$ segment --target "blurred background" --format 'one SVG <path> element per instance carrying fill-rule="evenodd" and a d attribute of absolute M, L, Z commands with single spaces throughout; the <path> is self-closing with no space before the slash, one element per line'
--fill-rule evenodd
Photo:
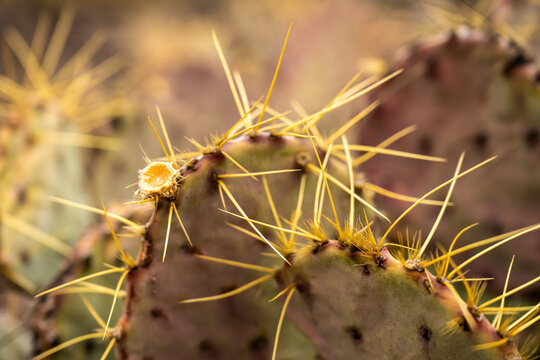
<path fill-rule="evenodd" d="M 66 62 L 89 41 L 98 38 L 101 45 L 89 62 L 95 65 L 114 56 L 118 70 L 99 90 L 123 101 L 112 121 L 104 125 L 122 127 L 122 147 L 118 152 L 122 160 L 114 166 L 119 173 L 134 174 L 142 163 L 138 143 L 153 157 L 161 154 L 146 123 L 146 116 L 155 117 L 157 105 L 161 110 L 178 148 L 190 147 L 185 135 L 202 141 L 204 136 L 221 131 L 237 120 L 237 114 L 210 32 L 215 29 L 231 68 L 241 72 L 249 97 L 255 100 L 265 94 L 271 80 L 289 23 L 294 23 L 281 71 L 272 98 L 272 106 L 281 111 L 290 110 L 292 101 L 297 101 L 307 112 L 313 112 L 332 99 L 336 92 L 360 70 L 365 76 L 387 72 L 386 61 L 393 59 L 404 47 L 413 46 L 429 35 L 457 28 L 462 25 L 484 26 L 483 16 L 502 17 L 513 26 L 513 33 L 531 53 L 539 51 L 538 9 L 532 1 L 409 1 L 405 0 L 359 1 L 341 1 L 303 0 L 291 2 L 228 0 L 215 2 L 210 0 L 170 1 L 37 1 L 1 0 L 0 5 L 0 23 L 4 33 L 16 29 L 29 44 L 37 31 L 46 38 L 50 36 L 62 10 L 72 13 L 66 22 L 67 36 L 58 66 Z M 101 190 L 111 197 L 124 198 L 132 193 L 108 184 Z M 356 108 L 335 118 L 349 117 L 362 105 L 361 99 Z M 50 25 L 37 28 L 40 21 Z M 125 153 L 133 154 L 126 159 Z"/>

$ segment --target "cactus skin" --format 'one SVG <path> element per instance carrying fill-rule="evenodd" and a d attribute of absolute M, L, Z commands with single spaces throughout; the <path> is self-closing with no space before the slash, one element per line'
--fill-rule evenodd
<path fill-rule="evenodd" d="M 268 292 L 244 294 L 221 301 L 193 304 L 177 304 L 181 300 L 221 293 L 254 280 L 253 274 L 246 270 L 212 263 L 193 256 L 199 254 L 256 264 L 270 264 L 276 261 L 265 259 L 260 253 L 266 250 L 264 244 L 226 225 L 226 221 L 243 226 L 243 221 L 218 211 L 222 206 L 215 174 L 242 172 L 231 161 L 218 153 L 201 156 L 193 167 L 183 167 L 182 172 L 183 179 L 176 202 L 182 220 L 193 242 L 194 248 L 190 248 L 179 226 L 173 225 L 166 260 L 161 262 L 169 208 L 167 201 L 160 201 L 150 223 L 138 260 L 138 265 L 127 278 L 127 296 L 124 315 L 120 321 L 121 331 L 117 353 L 120 359 L 141 359 L 148 357 L 167 359 L 176 358 L 180 348 L 185 358 L 239 359 L 270 358 L 277 308 L 265 302 L 271 297 Z M 260 134 L 253 138 L 245 137 L 225 145 L 222 150 L 252 172 L 302 168 L 297 162 L 299 154 L 313 156 L 313 150 L 308 140 L 285 136 L 279 137 Z M 242 179 L 225 179 L 227 186 L 249 216 L 269 222 L 273 221 L 261 183 L 250 178 Z M 279 214 L 287 214 L 295 208 L 302 171 L 268 176 L 269 185 Z M 348 209 L 348 197 L 335 190 L 338 208 Z M 346 170 L 330 162 L 328 171 L 342 179 Z M 306 181 L 306 194 L 314 190 L 318 178 L 312 174 Z M 313 199 L 306 196 L 303 209 L 313 209 Z M 262 230 L 271 240 L 275 240 L 270 232 Z M 309 342 L 306 348 L 301 353 L 309 353 Z M 294 332 L 288 336 L 302 338 Z"/>
<path fill-rule="evenodd" d="M 519 354 L 513 344 L 487 351 L 475 352 L 471 347 L 476 343 L 500 340 L 495 330 L 484 317 L 476 318 L 477 329 L 445 331 L 448 322 L 460 314 L 459 306 L 449 290 L 428 273 L 407 269 L 384 248 L 377 257 L 369 259 L 340 242 L 334 240 L 290 255 L 292 265 L 284 267 L 276 278 L 283 286 L 296 282 L 298 295 L 292 301 L 287 311 L 293 322 L 311 338 L 323 359 L 327 360 L 353 358 L 372 359 L 511 359 L 513 355 L 520 359 Z M 430 289 L 426 276 L 430 276 L 435 290 Z"/>
<path fill-rule="evenodd" d="M 467 151 L 467 159 L 475 162 L 493 155 L 499 155 L 497 162 L 463 181 L 463 189 L 456 193 L 455 204 L 461 211 L 448 214 L 448 221 L 441 224 L 439 241 L 444 242 L 453 238 L 456 230 L 479 221 L 478 232 L 495 235 L 536 222 L 540 217 L 540 166 L 540 144 L 537 139 L 540 126 L 540 91 L 538 85 L 538 68 L 522 49 L 503 37 L 485 31 L 462 28 L 454 32 L 447 32 L 424 40 L 410 49 L 400 52 L 393 66 L 406 69 L 402 78 L 391 81 L 372 93 L 372 97 L 384 99 L 379 108 L 365 120 L 360 136 L 362 143 L 374 144 L 411 124 L 417 125 L 418 130 L 399 142 L 403 147 L 412 151 L 435 154 L 453 161 L 461 151 Z M 429 167 L 421 163 L 406 165 L 386 156 L 374 162 L 366 163 L 365 170 L 368 177 L 382 186 L 398 192 L 423 193 L 449 171 L 444 167 Z M 519 283 L 527 280 L 532 268 L 536 273 L 540 270 L 537 254 L 537 238 L 528 236 L 520 240 L 520 245 L 511 248 L 512 253 L 499 250 L 499 255 L 485 256 L 476 263 L 473 271 L 479 275 L 496 278 L 496 288 L 501 291 L 507 270 L 498 265 L 501 259 L 516 254 L 520 261 L 513 270 L 512 279 Z M 409 226 L 420 228 L 436 215 L 424 207 L 412 213 Z M 404 210 L 403 205 L 381 197 L 376 203 L 394 217 Z M 534 290 L 530 289 L 527 294 L 534 297 Z"/>

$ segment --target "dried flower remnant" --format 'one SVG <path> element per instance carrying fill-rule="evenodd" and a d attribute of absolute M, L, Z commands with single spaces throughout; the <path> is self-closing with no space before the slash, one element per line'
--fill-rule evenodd
<path fill-rule="evenodd" d="M 144 199 L 148 199 L 157 197 L 170 199 L 175 197 L 178 187 L 178 183 L 181 178 L 179 171 L 175 169 L 171 162 L 157 161 L 149 164 L 143 169 L 139 171 L 139 176 L 138 189 L 136 193 Z"/>

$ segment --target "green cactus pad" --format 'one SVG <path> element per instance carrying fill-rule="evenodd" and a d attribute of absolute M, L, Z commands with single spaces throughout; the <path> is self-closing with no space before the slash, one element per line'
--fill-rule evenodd
<path fill-rule="evenodd" d="M 485 318 L 476 319 L 478 328 L 474 330 L 448 326 L 452 321 L 460 316 L 459 306 L 450 291 L 429 274 L 407 269 L 384 248 L 378 258 L 369 259 L 336 241 L 331 241 L 321 246 L 307 249 L 291 256 L 291 266 L 285 266 L 278 276 L 278 281 L 285 285 L 296 282 L 297 294 L 292 300 L 287 312 L 295 324 L 308 335 L 316 345 L 322 359 L 344 359 L 351 358 L 374 359 L 509 359 L 519 355 L 513 345 L 491 350 L 473 351 L 473 345 L 483 342 L 495 341 L 500 339 Z M 427 281 L 427 276 L 431 277 L 432 289 Z"/>

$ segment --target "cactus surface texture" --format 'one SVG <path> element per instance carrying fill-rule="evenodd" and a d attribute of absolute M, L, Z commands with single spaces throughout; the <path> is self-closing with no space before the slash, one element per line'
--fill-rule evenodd
<path fill-rule="evenodd" d="M 292 319 L 316 344 L 323 359 L 343 359 L 358 356 L 364 359 L 508 359 L 519 355 L 514 346 L 510 345 L 489 351 L 474 352 L 474 343 L 496 341 L 500 338 L 484 317 L 475 319 L 474 329 L 449 329 L 448 324 L 461 314 L 459 304 L 449 290 L 429 274 L 407 269 L 386 250 L 381 251 L 378 259 L 368 259 L 337 241 L 330 241 L 314 250 L 307 249 L 294 255 L 291 267 L 285 267 L 280 274 L 279 280 L 297 284 L 298 296 L 292 301 L 288 310 Z"/>

